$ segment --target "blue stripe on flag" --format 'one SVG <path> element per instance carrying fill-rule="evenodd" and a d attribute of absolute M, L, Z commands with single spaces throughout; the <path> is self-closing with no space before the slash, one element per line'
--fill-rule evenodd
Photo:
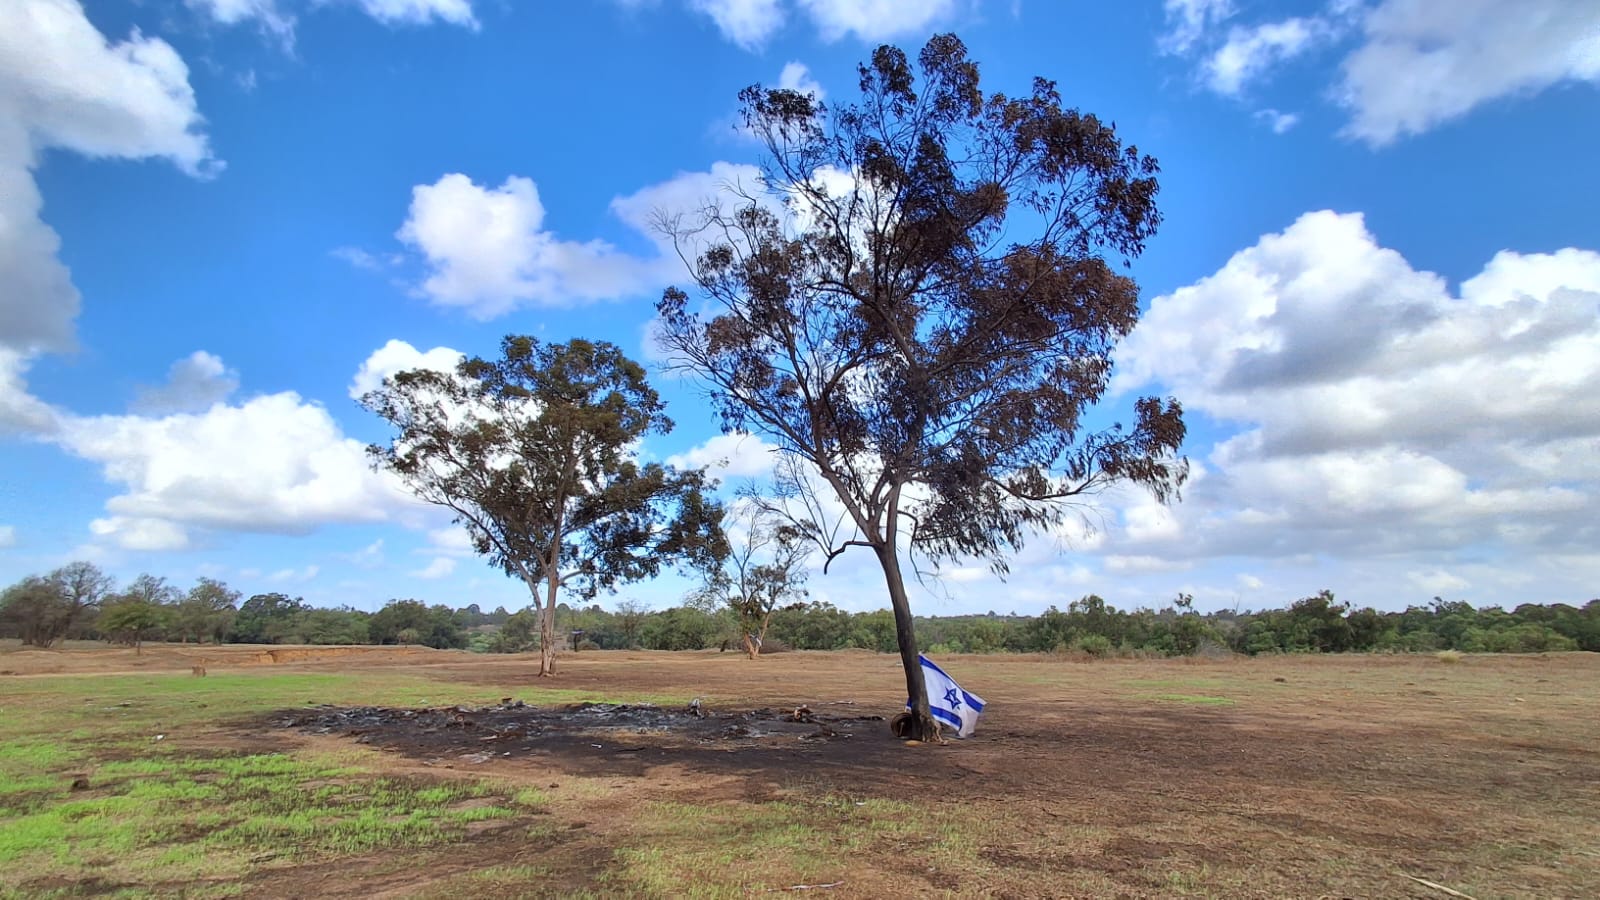
<path fill-rule="evenodd" d="M 951 726 L 959 729 L 962 723 L 960 718 L 953 713 L 940 707 L 930 707 L 930 713 L 934 718 L 938 719 Z"/>
<path fill-rule="evenodd" d="M 963 698 L 974 710 L 981 713 L 985 705 L 984 701 L 962 688 Z M 954 683 L 956 682 L 936 664 L 924 655 L 919 652 L 919 659 L 924 667 L 932 670 Z"/>
<path fill-rule="evenodd" d="M 947 678 L 950 678 L 942 669 L 926 656 L 919 653 L 919 659 L 925 668 L 929 668 Z"/>

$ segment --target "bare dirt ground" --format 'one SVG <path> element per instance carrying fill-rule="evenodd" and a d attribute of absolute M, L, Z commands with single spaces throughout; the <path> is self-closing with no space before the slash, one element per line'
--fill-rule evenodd
<path fill-rule="evenodd" d="M 246 667 L 351 673 L 375 679 L 397 674 L 483 688 L 511 704 L 404 714 L 379 709 L 309 708 L 220 724 L 201 739 L 218 746 L 365 747 L 396 773 L 471 772 L 536 787 L 551 797 L 547 825 L 534 836 L 486 829 L 460 845 L 400 860 L 386 855 L 265 873 L 246 893 L 262 896 L 457 896 L 470 891 L 465 877 L 488 866 L 536 866 L 539 887 L 473 881 L 472 896 L 677 894 L 748 880 L 744 866 L 772 864 L 781 883 L 806 875 L 827 896 L 1161 897 L 1447 897 L 1600 897 L 1600 655 L 1476 656 L 1451 664 L 1429 656 L 1348 656 L 1084 662 L 1041 656 L 949 656 L 940 665 L 990 704 L 973 739 L 910 747 L 890 737 L 884 721 L 904 700 L 898 658 L 862 652 L 786 653 L 751 662 L 733 654 L 596 652 L 564 655 L 557 678 L 539 680 L 529 659 L 414 650 L 307 650 L 270 657 L 260 648 L 161 648 L 127 651 L 78 650 L 0 655 L 8 675 L 185 671 L 201 657 L 212 672 Z M 935 831 L 870 830 L 830 843 L 774 844 L 764 813 L 898 802 Z M 656 709 L 566 709 L 572 692 L 701 699 L 703 718 L 662 702 Z M 649 859 L 682 879 L 680 891 L 616 878 L 618 859 Z M 712 844 L 733 848 L 687 874 L 670 860 Z M 821 847 L 827 858 L 793 859 L 784 849 Z M 761 846 L 741 853 L 740 828 Z"/>

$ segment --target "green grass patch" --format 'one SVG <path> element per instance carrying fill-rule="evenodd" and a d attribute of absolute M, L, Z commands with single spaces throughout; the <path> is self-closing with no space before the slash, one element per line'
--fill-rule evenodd
<path fill-rule="evenodd" d="M 440 781 L 378 777 L 363 766 L 366 750 L 314 756 L 264 753 L 211 756 L 185 749 L 182 739 L 281 709 L 317 704 L 413 707 L 497 702 L 491 688 L 450 685 L 419 678 L 365 678 L 335 674 L 251 672 L 213 675 L 47 676 L 6 683 L 0 695 L 0 883 L 33 895 L 47 895 L 63 883 L 69 892 L 140 893 L 149 884 L 187 883 L 197 895 L 227 895 L 241 877 L 261 868 L 385 849 L 430 846 L 460 839 L 469 823 L 526 816 L 547 802 L 539 791 L 512 792 L 477 780 Z M 87 776 L 88 789 L 71 790 L 77 775 Z"/>
<path fill-rule="evenodd" d="M 213 880 L 239 877 L 266 859 L 287 861 L 355 854 L 382 848 L 429 846 L 458 838 L 467 823 L 522 815 L 526 810 L 494 797 L 493 787 L 476 781 L 423 782 L 385 777 L 366 777 L 362 770 L 332 761 L 270 753 L 208 759 L 144 759 L 104 764 L 95 771 L 90 791 L 56 796 L 33 811 L 0 824 L 0 878 L 12 883 L 53 873 L 69 877 L 85 865 L 120 882 Z"/>
<path fill-rule="evenodd" d="M 49 796 L 68 785 L 71 781 L 57 771 L 63 767 L 73 764 L 80 758 L 79 754 L 59 748 L 42 739 L 24 738 L 11 740 L 0 740 L 0 818 L 23 814 L 35 808 Z"/>

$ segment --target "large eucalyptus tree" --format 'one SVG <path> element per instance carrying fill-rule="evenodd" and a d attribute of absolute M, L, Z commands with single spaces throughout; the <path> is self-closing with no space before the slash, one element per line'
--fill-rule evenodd
<path fill-rule="evenodd" d="M 1112 125 L 1063 105 L 1054 83 L 1038 78 L 1024 97 L 982 92 L 977 65 L 953 34 L 933 37 L 914 62 L 894 46 L 881 46 L 859 70 L 860 99 L 830 107 L 799 91 L 753 87 L 741 93 L 745 124 L 768 151 L 761 185 L 738 200 L 662 221 L 690 261 L 701 302 L 670 288 L 659 303 L 660 342 L 678 368 L 697 376 L 717 406 L 724 428 L 760 432 L 789 457 L 779 479 L 806 502 L 787 508 L 831 559 L 854 545 L 874 553 L 886 579 L 913 712 L 910 736 L 933 738 L 901 555 L 938 562 L 977 557 L 1004 574 L 1007 555 L 1038 531 L 1061 524 L 1087 496 L 1116 481 L 1139 484 L 1163 501 L 1174 498 L 1188 471 L 1178 452 L 1185 432 L 1179 404 L 1170 398 L 1137 399 L 1129 426 L 1094 427 L 1085 413 L 1107 392 L 1113 347 L 1139 319 L 1138 286 L 1115 266 L 1139 255 L 1158 224 L 1156 161 L 1121 143 Z M 842 529 L 825 514 L 842 506 Z"/>

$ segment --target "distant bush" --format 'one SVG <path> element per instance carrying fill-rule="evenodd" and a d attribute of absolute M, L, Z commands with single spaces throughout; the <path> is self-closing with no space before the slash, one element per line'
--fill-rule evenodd
<path fill-rule="evenodd" d="M 1096 634 L 1085 634 L 1077 638 L 1072 645 L 1073 649 L 1094 657 L 1101 658 L 1111 655 L 1114 646 L 1107 636 Z"/>

